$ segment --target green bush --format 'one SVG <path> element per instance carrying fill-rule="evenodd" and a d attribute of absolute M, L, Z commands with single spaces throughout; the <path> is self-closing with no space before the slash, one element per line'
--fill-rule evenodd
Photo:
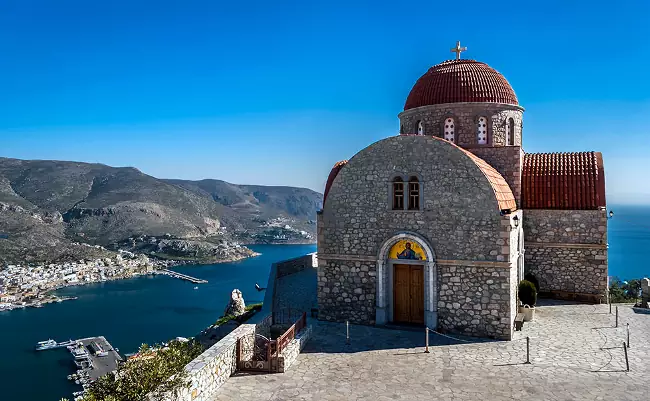
<path fill-rule="evenodd" d="M 529 281 L 534 284 L 535 288 L 537 293 L 539 293 L 539 283 L 537 279 L 533 274 L 529 273 L 526 273 L 523 279 Z"/>
<path fill-rule="evenodd" d="M 518 291 L 518 295 L 521 302 L 525 305 L 534 306 L 536 303 L 537 295 L 537 291 L 535 285 L 531 282 L 526 280 L 522 280 L 519 284 Z"/>
<path fill-rule="evenodd" d="M 129 360 L 118 366 L 117 371 L 103 376 L 91 384 L 88 390 L 81 400 L 86 401 L 142 401 L 151 392 L 155 400 L 163 400 L 165 393 L 177 394 L 180 389 L 189 385 L 190 381 L 184 368 L 191 361 L 203 352 L 203 347 L 197 342 L 193 340 L 186 342 L 173 340 L 166 345 L 158 344 L 151 347 L 145 344 L 141 346 L 139 351 L 141 358 Z"/>
<path fill-rule="evenodd" d="M 615 303 L 628 303 L 635 302 L 638 300 L 641 288 L 641 280 L 636 279 L 627 281 L 621 281 L 619 278 L 615 277 L 610 280 L 609 287 L 610 302 Z"/>

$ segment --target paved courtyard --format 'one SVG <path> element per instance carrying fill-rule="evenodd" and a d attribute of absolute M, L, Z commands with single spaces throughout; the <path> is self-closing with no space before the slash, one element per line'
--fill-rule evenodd
<path fill-rule="evenodd" d="M 526 323 L 522 332 L 517 332 L 515 340 L 509 342 L 483 341 L 463 342 L 430 333 L 430 354 L 424 353 L 424 332 L 384 329 L 362 326 L 351 326 L 351 342 L 346 346 L 345 325 L 313 321 L 314 335 L 290 371 L 283 374 L 238 374 L 230 378 L 212 400 L 431 400 L 435 399 L 446 400 L 646 400 L 650 399 L 650 315 L 636 314 L 630 306 L 619 306 L 619 327 L 615 329 L 615 313 L 609 314 L 607 305 L 577 305 L 557 304 L 537 307 L 536 321 Z M 626 339 L 626 322 L 630 325 L 631 343 L 629 350 L 630 372 L 626 372 L 623 344 Z M 526 364 L 526 336 L 530 336 L 531 364 Z"/>

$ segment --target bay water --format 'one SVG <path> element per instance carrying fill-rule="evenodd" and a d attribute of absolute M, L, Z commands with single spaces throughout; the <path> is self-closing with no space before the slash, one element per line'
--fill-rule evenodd
<path fill-rule="evenodd" d="M 223 313 L 231 292 L 235 288 L 241 289 L 246 303 L 263 302 L 264 293 L 254 288 L 256 282 L 265 288 L 272 263 L 316 251 L 316 245 L 258 245 L 249 247 L 262 255 L 237 262 L 211 265 L 174 267 L 174 270 L 202 279 L 209 280 L 207 284 L 196 284 L 162 275 L 142 277 L 66 288 L 56 292 L 60 295 L 75 296 L 79 299 L 46 305 L 42 308 L 18 309 L 0 313 L 0 401 L 57 401 L 64 396 L 72 400 L 72 392 L 81 390 L 80 386 L 68 381 L 66 377 L 75 371 L 72 357 L 66 348 L 35 352 L 34 348 L 37 342 L 51 338 L 58 341 L 103 335 L 122 354 L 135 352 L 142 343 L 164 342 L 177 337 L 191 337 L 215 322 Z"/>

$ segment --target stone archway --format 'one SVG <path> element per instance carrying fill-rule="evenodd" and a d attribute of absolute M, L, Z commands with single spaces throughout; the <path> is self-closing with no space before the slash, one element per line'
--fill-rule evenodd
<path fill-rule="evenodd" d="M 382 325 L 392 321 L 392 309 L 393 304 L 392 289 L 392 280 L 393 264 L 397 261 L 389 258 L 389 253 L 392 247 L 401 240 L 408 240 L 418 244 L 426 255 L 426 261 L 401 261 L 398 263 L 416 263 L 424 265 L 424 322 L 426 326 L 432 329 L 437 329 L 437 302 L 438 298 L 437 289 L 437 277 L 436 258 L 432 247 L 426 240 L 416 233 L 406 232 L 402 232 L 393 236 L 383 243 L 377 258 L 377 278 L 376 301 L 376 325 Z"/>

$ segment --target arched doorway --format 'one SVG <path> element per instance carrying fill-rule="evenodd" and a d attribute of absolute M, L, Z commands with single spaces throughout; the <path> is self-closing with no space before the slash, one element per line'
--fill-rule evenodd
<path fill-rule="evenodd" d="M 376 324 L 381 325 L 392 322 L 401 323 L 425 324 L 429 328 L 435 329 L 437 325 L 437 271 L 433 249 L 424 238 L 414 233 L 404 232 L 395 235 L 383 243 L 378 256 L 377 268 Z"/>

